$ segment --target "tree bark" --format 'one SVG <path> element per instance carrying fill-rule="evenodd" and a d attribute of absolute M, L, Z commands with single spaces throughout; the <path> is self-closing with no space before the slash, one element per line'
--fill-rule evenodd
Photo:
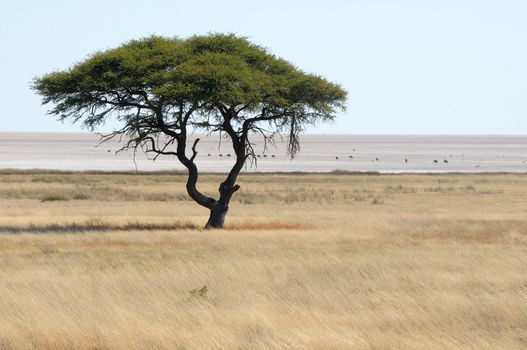
<path fill-rule="evenodd" d="M 240 188 L 239 184 L 231 185 L 231 178 L 227 178 L 220 186 L 219 190 L 220 196 L 218 200 L 211 209 L 209 218 L 207 223 L 205 227 L 207 229 L 216 229 L 223 228 L 225 220 L 226 215 L 229 209 L 229 203 L 233 194 Z"/>
<path fill-rule="evenodd" d="M 207 229 L 219 229 L 223 228 L 225 220 L 225 217 L 228 211 L 228 205 L 219 205 L 219 203 L 210 211 L 210 215 L 209 218 L 205 227 Z"/>

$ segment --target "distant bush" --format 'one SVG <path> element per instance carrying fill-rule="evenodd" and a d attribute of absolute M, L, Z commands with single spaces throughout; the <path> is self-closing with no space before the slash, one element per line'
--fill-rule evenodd
<path fill-rule="evenodd" d="M 450 192 L 454 192 L 456 189 L 453 187 L 427 187 L 423 190 L 426 192 L 443 193 Z"/>
<path fill-rule="evenodd" d="M 384 204 L 384 200 L 380 198 L 376 197 L 371 200 L 370 204 L 375 205 L 380 205 Z"/>
<path fill-rule="evenodd" d="M 205 298 L 207 296 L 208 288 L 206 285 L 202 287 L 198 289 L 199 288 L 192 289 L 190 292 L 190 296 L 195 298 L 197 297 L 201 298 Z"/>
<path fill-rule="evenodd" d="M 76 200 L 86 200 L 90 198 L 88 195 L 82 192 L 78 192 L 73 194 L 73 199 Z"/>
<path fill-rule="evenodd" d="M 473 185 L 469 185 L 465 187 L 465 190 L 468 192 L 475 192 L 476 190 L 476 189 Z"/>
<path fill-rule="evenodd" d="M 69 200 L 65 195 L 61 194 L 47 194 L 49 195 L 45 195 L 42 199 L 41 197 L 41 202 L 54 201 L 67 201 Z"/>
<path fill-rule="evenodd" d="M 401 185 L 393 186 L 390 185 L 385 187 L 384 190 L 385 193 L 400 193 L 404 194 L 415 193 L 417 192 L 415 188 L 411 187 L 406 187 Z"/>

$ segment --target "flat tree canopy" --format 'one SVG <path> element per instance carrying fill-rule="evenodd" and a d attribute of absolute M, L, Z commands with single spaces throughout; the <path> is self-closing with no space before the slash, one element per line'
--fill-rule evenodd
<path fill-rule="evenodd" d="M 103 136 L 103 140 L 120 135 L 126 136 L 125 148 L 140 148 L 156 155 L 174 155 L 188 170 L 187 192 L 193 200 L 211 211 L 206 228 L 222 228 L 231 197 L 239 188 L 235 181 L 246 160 L 256 157 L 250 139 L 253 134 L 263 135 L 265 142 L 272 141 L 276 135 L 287 134 L 288 153 L 293 157 L 299 149 L 299 134 L 306 126 L 334 119 L 336 111 L 345 109 L 347 92 L 340 86 L 316 75 L 305 73 L 288 62 L 271 54 L 265 49 L 250 42 L 245 38 L 229 34 L 214 34 L 183 39 L 154 36 L 129 42 L 117 48 L 98 52 L 67 70 L 54 72 L 33 80 L 33 89 L 42 96 L 43 104 L 53 104 L 48 113 L 62 120 L 78 122 L 93 132 L 109 118 L 116 118 L 123 126 L 109 135 Z M 187 144 L 187 135 L 192 132 L 220 132 L 229 135 L 236 158 L 233 167 L 219 188 L 219 195 L 217 199 L 205 195 L 197 189 L 198 171 L 195 161 L 199 138 L 191 146 Z"/>

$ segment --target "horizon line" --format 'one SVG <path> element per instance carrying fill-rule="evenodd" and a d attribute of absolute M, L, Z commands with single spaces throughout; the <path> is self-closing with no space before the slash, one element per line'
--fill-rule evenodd
<path fill-rule="evenodd" d="M 304 132 L 300 135 L 329 135 L 327 136 L 336 135 L 334 136 L 342 135 L 365 136 L 500 136 L 527 137 L 527 133 L 425 133 L 398 133 L 400 132 L 392 133 L 353 133 L 331 132 L 322 132 L 318 133 L 314 132 Z M 0 130 L 0 134 L 71 134 L 94 135 L 109 133 L 113 131 L 99 131 L 95 132 L 85 131 L 6 131 Z M 205 133 L 190 133 L 190 135 L 208 135 Z"/>

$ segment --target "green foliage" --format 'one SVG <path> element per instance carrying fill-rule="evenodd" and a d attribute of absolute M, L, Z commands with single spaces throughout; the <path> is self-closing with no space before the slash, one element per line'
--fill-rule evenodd
<path fill-rule="evenodd" d="M 276 57 L 263 48 L 251 43 L 245 38 L 229 34 L 215 34 L 203 36 L 195 36 L 185 39 L 154 36 L 138 40 L 133 40 L 117 48 L 98 52 L 67 70 L 50 73 L 34 80 L 33 87 L 43 98 L 43 104 L 51 103 L 55 106 L 48 112 L 62 119 L 71 118 L 75 121 L 80 121 L 87 127 L 92 129 L 98 126 L 111 116 L 116 116 L 126 123 L 154 120 L 153 109 L 158 108 L 163 111 L 167 124 L 174 124 L 176 117 L 166 113 L 173 107 L 178 106 L 196 110 L 189 122 L 192 127 L 210 129 L 211 119 L 221 123 L 218 111 L 219 106 L 245 111 L 232 119 L 241 123 L 253 113 L 259 112 L 264 108 L 270 113 L 283 116 L 272 121 L 276 127 L 290 125 L 293 117 L 298 127 L 321 120 L 332 120 L 337 109 L 345 109 L 346 93 L 338 84 L 331 83 L 318 76 L 305 73 L 286 61 Z"/>

